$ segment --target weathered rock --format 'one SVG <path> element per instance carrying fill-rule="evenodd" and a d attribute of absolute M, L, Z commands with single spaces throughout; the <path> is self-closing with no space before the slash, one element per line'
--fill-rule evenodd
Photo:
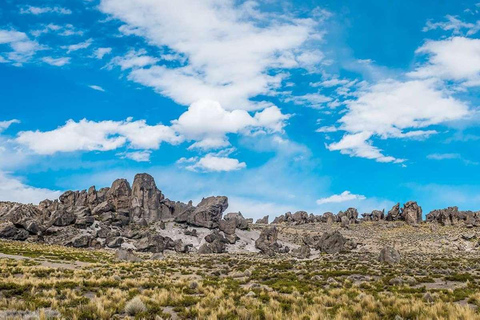
<path fill-rule="evenodd" d="M 53 215 L 53 225 L 56 226 L 67 226 L 75 223 L 76 218 L 75 214 L 71 212 L 61 211 L 56 211 Z"/>
<path fill-rule="evenodd" d="M 185 229 L 184 234 L 188 236 L 198 237 L 197 230 L 195 229 L 191 229 L 193 230 L 186 230 Z"/>
<path fill-rule="evenodd" d="M 112 248 L 119 248 L 123 244 L 124 240 L 122 237 L 119 237 L 115 238 L 107 243 L 107 247 Z"/>
<path fill-rule="evenodd" d="M 341 216 L 340 223 L 341 223 L 341 227 L 344 228 L 348 228 L 349 223 L 350 225 L 350 220 L 344 215 L 345 216 Z"/>
<path fill-rule="evenodd" d="M 410 201 L 406 203 L 405 203 L 403 208 L 401 218 L 408 224 L 413 225 L 418 223 L 422 221 L 422 210 L 420 206 L 415 202 L 414 201 Z"/>
<path fill-rule="evenodd" d="M 386 218 L 387 221 L 395 221 L 399 220 L 400 216 L 400 204 L 398 203 L 395 205 L 394 205 L 390 211 L 388 211 Z"/>
<path fill-rule="evenodd" d="M 278 231 L 276 227 L 270 227 L 262 230 L 262 231 L 259 237 L 255 242 L 255 246 L 261 253 L 266 255 L 273 256 L 277 253 L 285 253 L 289 251 L 289 247 L 282 247 L 282 245 L 277 242 L 278 236 Z"/>
<path fill-rule="evenodd" d="M 213 197 L 204 198 L 195 209 L 191 212 L 187 212 L 183 213 L 175 219 L 178 222 L 186 222 L 191 225 L 202 227 L 210 228 L 214 228 L 218 227 L 219 221 L 221 220 L 223 212 L 225 211 L 228 206 L 228 198 L 223 196 L 219 196 Z"/>
<path fill-rule="evenodd" d="M 380 252 L 379 259 L 380 262 L 383 262 L 391 264 L 395 264 L 400 262 L 401 257 L 399 252 L 394 248 L 389 246 L 385 246 Z"/>
<path fill-rule="evenodd" d="M 164 197 L 160 190 L 158 190 L 153 177 L 148 174 L 144 173 L 142 174 L 137 174 L 132 185 L 132 198 L 131 207 L 133 219 L 135 221 L 139 221 L 144 218 L 148 224 L 162 219 L 161 201 L 165 198 Z"/>
<path fill-rule="evenodd" d="M 7 223 L 7 224 L 0 226 L 0 238 L 22 241 L 23 241 L 27 239 L 29 235 L 28 231 L 24 230 L 25 229 L 20 229 L 16 227 L 11 223 Z"/>
<path fill-rule="evenodd" d="M 121 249 L 117 250 L 115 255 L 117 260 L 123 261 L 136 262 L 143 261 L 139 257 L 134 254 L 131 250 L 130 250 Z"/>
<path fill-rule="evenodd" d="M 110 202 L 114 207 L 116 212 L 126 212 L 126 213 L 130 212 L 131 198 L 131 190 L 129 182 L 125 179 L 116 179 L 112 184 L 111 188 L 107 192 L 106 196 L 106 200 Z"/>
<path fill-rule="evenodd" d="M 331 224 L 335 222 L 336 220 L 336 219 L 335 215 L 331 212 L 327 212 L 323 214 L 322 218 L 322 222 L 324 222 L 328 224 Z"/>
<path fill-rule="evenodd" d="M 379 211 L 381 210 L 373 210 L 371 214 L 372 218 L 373 221 L 377 221 L 384 220 L 385 218 L 385 210 Z"/>
<path fill-rule="evenodd" d="M 225 239 L 226 239 L 228 243 L 233 244 L 235 244 L 238 239 L 239 241 L 239 237 L 235 234 L 227 234 L 226 236 L 225 234 Z"/>
<path fill-rule="evenodd" d="M 100 215 L 106 212 L 113 212 L 115 209 L 113 204 L 107 201 L 104 201 L 93 208 L 92 213 L 92 215 Z"/>
<path fill-rule="evenodd" d="M 222 219 L 219 223 L 219 230 L 224 232 L 227 235 L 231 235 L 235 233 L 236 227 L 236 220 L 234 219 L 226 220 Z"/>
<path fill-rule="evenodd" d="M 229 213 L 224 216 L 224 219 L 228 221 L 235 221 L 235 227 L 241 230 L 247 230 L 248 228 L 248 222 L 239 211 L 238 213 L 235 212 L 231 212 L 233 213 Z"/>
<path fill-rule="evenodd" d="M 268 224 L 269 218 L 269 216 L 267 215 L 260 219 L 257 219 L 256 224 Z"/>
<path fill-rule="evenodd" d="M 198 253 L 201 254 L 205 254 L 222 253 L 226 252 L 226 249 L 225 242 L 221 240 L 217 239 L 215 239 L 215 240 L 209 243 L 208 242 L 204 244 L 199 248 Z"/>
<path fill-rule="evenodd" d="M 347 239 L 338 231 L 332 232 L 325 232 L 318 240 L 316 244 L 316 249 L 329 254 L 341 252 L 346 250 L 345 245 L 347 243 Z"/>
<path fill-rule="evenodd" d="M 69 244 L 74 247 L 79 248 L 84 248 L 89 246 L 92 239 L 93 238 L 89 235 L 85 234 L 81 235 L 80 235 L 72 239 L 68 244 Z"/>
<path fill-rule="evenodd" d="M 311 251 L 309 246 L 304 244 L 305 245 L 303 245 L 296 249 L 292 249 L 291 251 L 291 255 L 299 259 L 306 259 L 310 257 Z"/>

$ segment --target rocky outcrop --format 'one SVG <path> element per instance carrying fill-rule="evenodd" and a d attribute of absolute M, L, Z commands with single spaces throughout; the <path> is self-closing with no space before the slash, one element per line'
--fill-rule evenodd
<path fill-rule="evenodd" d="M 201 246 L 198 251 L 199 254 L 203 254 L 222 253 L 226 252 L 226 244 L 228 241 L 226 238 L 217 231 L 214 231 L 213 233 L 206 236 L 205 239 L 206 243 Z"/>
<path fill-rule="evenodd" d="M 273 256 L 278 253 L 285 253 L 289 251 L 289 247 L 283 247 L 278 241 L 278 229 L 275 227 L 270 227 L 263 229 L 259 237 L 255 242 L 255 246 L 261 253 L 266 255 Z"/>
<path fill-rule="evenodd" d="M 442 209 L 438 209 L 432 211 L 426 215 L 426 222 L 436 222 L 444 226 L 449 225 L 455 225 L 461 222 L 470 227 L 476 226 L 480 225 L 480 211 L 476 212 L 468 211 L 459 211 L 457 206 Z"/>
<path fill-rule="evenodd" d="M 418 206 L 417 202 L 411 201 L 405 203 L 402 212 L 401 216 L 404 221 L 408 224 L 413 225 L 421 222 L 422 220 L 422 210 L 420 206 Z"/>
<path fill-rule="evenodd" d="M 267 215 L 260 219 L 257 219 L 255 223 L 258 224 L 268 224 L 269 220 L 269 216 Z"/>
<path fill-rule="evenodd" d="M 314 246 L 319 251 L 330 254 L 345 251 L 348 249 L 346 245 L 348 240 L 338 231 L 332 232 L 325 232 L 320 238 L 316 239 Z"/>
<path fill-rule="evenodd" d="M 174 220 L 180 222 L 185 222 L 191 225 L 196 226 L 210 228 L 217 228 L 224 212 L 228 206 L 228 198 L 224 196 L 213 197 L 203 198 L 196 208 L 194 208 L 183 213 Z"/>
<path fill-rule="evenodd" d="M 400 203 L 397 203 L 397 204 L 393 206 L 391 210 L 389 210 L 387 215 L 386 218 L 387 221 L 396 221 L 400 219 Z"/>
<path fill-rule="evenodd" d="M 299 247 L 300 248 L 292 249 L 291 251 L 291 255 L 296 258 L 301 259 L 306 259 L 310 257 L 311 253 L 310 247 L 308 245 L 304 244 Z"/>
<path fill-rule="evenodd" d="M 143 219 L 148 223 L 151 223 L 162 219 L 162 206 L 161 202 L 164 198 L 163 194 L 158 190 L 153 177 L 144 173 L 142 174 L 137 174 L 134 179 L 131 195 L 131 211 L 133 220 L 139 222 Z"/>

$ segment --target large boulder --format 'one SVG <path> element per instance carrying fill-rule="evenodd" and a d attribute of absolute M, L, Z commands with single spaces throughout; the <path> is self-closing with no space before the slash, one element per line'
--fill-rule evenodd
<path fill-rule="evenodd" d="M 474 224 L 474 212 L 463 212 L 458 210 L 458 207 L 454 206 L 443 209 L 438 209 L 432 211 L 426 215 L 426 222 L 437 222 L 443 225 L 453 225 L 457 224 L 461 220 L 469 220 L 469 224 Z"/>
<path fill-rule="evenodd" d="M 0 227 L 0 238 L 22 241 L 26 240 L 29 236 L 29 232 L 24 229 L 19 228 L 15 227 L 12 223 L 7 223 L 1 226 Z"/>
<path fill-rule="evenodd" d="M 391 264 L 395 264 L 400 262 L 401 257 L 399 252 L 394 248 L 390 246 L 385 246 L 385 247 L 381 249 L 378 260 L 381 262 L 383 262 Z"/>
<path fill-rule="evenodd" d="M 402 219 L 408 224 L 413 225 L 418 223 L 422 221 L 422 210 L 420 206 L 415 202 L 414 201 L 410 201 L 406 203 L 405 202 L 402 212 Z"/>
<path fill-rule="evenodd" d="M 400 203 L 396 203 L 398 204 L 394 205 L 390 211 L 388 211 L 386 218 L 387 221 L 395 221 L 399 220 L 400 216 Z"/>
<path fill-rule="evenodd" d="M 107 192 L 106 196 L 106 200 L 113 204 L 115 211 L 128 213 L 130 212 L 131 198 L 131 190 L 129 182 L 125 179 L 116 179 L 112 184 L 111 188 Z"/>
<path fill-rule="evenodd" d="M 139 221 L 144 218 L 148 223 L 152 223 L 162 219 L 161 201 L 165 198 L 164 197 L 160 190 L 158 190 L 153 177 L 145 173 L 135 175 L 135 177 L 132 186 L 132 193 L 131 208 L 134 221 Z"/>
<path fill-rule="evenodd" d="M 385 210 L 379 211 L 381 210 L 373 210 L 371 214 L 371 216 L 373 221 L 377 221 L 384 220 L 385 218 Z"/>
<path fill-rule="evenodd" d="M 76 218 L 75 213 L 67 211 L 59 210 L 55 212 L 54 211 L 52 224 L 55 226 L 64 227 L 75 223 Z"/>
<path fill-rule="evenodd" d="M 278 229 L 275 227 L 270 227 L 262 230 L 262 231 L 259 237 L 255 242 L 255 246 L 261 253 L 266 255 L 273 256 L 277 253 L 285 253 L 289 251 L 289 247 L 282 247 L 282 245 L 277 242 L 278 238 Z"/>
<path fill-rule="evenodd" d="M 240 212 L 231 212 L 233 213 L 229 213 L 224 216 L 224 219 L 228 221 L 234 221 L 235 223 L 236 228 L 240 229 L 241 230 L 247 230 L 248 228 L 249 223 L 248 222 L 243 216 Z"/>
<path fill-rule="evenodd" d="M 327 224 L 331 224 L 335 222 L 336 220 L 336 216 L 331 212 L 325 212 L 322 216 L 321 221 L 327 223 Z"/>
<path fill-rule="evenodd" d="M 222 219 L 219 223 L 219 230 L 224 232 L 226 235 L 230 235 L 235 234 L 236 226 L 236 221 L 233 219 L 229 220 Z"/>
<path fill-rule="evenodd" d="M 291 255 L 296 258 L 301 259 L 306 259 L 310 257 L 311 251 L 309 246 L 305 244 L 304 244 L 299 247 L 300 248 L 292 249 L 291 251 Z"/>
<path fill-rule="evenodd" d="M 347 250 L 346 246 L 347 240 L 338 230 L 333 232 L 325 232 L 317 241 L 315 245 L 316 249 L 322 252 L 329 253 L 329 254 L 342 252 Z"/>
<path fill-rule="evenodd" d="M 228 198 L 224 196 L 218 196 L 214 197 L 203 198 L 196 208 L 190 211 L 183 213 L 174 220 L 180 222 L 185 222 L 191 225 L 196 226 L 210 228 L 217 228 L 224 212 L 228 206 Z"/>
<path fill-rule="evenodd" d="M 303 224 L 308 223 L 309 216 L 307 212 L 303 211 L 298 211 L 293 214 L 292 215 L 292 219 L 294 223 L 299 224 Z"/>
<path fill-rule="evenodd" d="M 75 237 L 69 242 L 67 244 L 77 248 L 84 248 L 89 247 L 93 237 L 87 234 L 83 234 Z"/>

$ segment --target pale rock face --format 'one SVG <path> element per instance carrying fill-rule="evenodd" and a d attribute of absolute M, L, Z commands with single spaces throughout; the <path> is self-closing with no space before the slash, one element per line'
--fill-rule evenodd
<path fill-rule="evenodd" d="M 416 224 L 422 221 L 422 210 L 420 206 L 415 202 L 414 201 L 410 201 L 406 203 L 405 202 L 404 207 L 402 213 L 402 217 L 405 221 L 406 223 L 411 225 Z"/>
<path fill-rule="evenodd" d="M 162 219 L 162 213 L 161 202 L 164 198 L 163 194 L 158 190 L 153 177 L 145 173 L 141 174 L 136 174 L 132 187 L 132 202 L 131 200 L 132 217 L 134 221 L 139 221 L 144 218 L 149 223 Z"/>

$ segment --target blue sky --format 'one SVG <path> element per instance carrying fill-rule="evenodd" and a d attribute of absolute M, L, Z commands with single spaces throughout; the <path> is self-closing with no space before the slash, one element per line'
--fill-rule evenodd
<path fill-rule="evenodd" d="M 239 210 L 247 217 L 275 216 L 288 211 L 305 210 L 316 214 L 356 207 L 362 212 L 391 207 L 395 203 L 416 199 L 426 212 L 454 204 L 467 211 L 480 209 L 480 139 L 478 97 L 480 82 L 480 5 L 472 1 L 294 1 L 289 2 L 152 0 L 5 1 L 0 4 L 0 200 L 31 202 L 54 197 L 64 190 L 107 186 L 119 176 L 132 180 L 136 172 L 149 172 L 155 177 L 158 186 L 170 199 L 199 201 L 203 195 L 229 195 L 231 210 Z"/>

